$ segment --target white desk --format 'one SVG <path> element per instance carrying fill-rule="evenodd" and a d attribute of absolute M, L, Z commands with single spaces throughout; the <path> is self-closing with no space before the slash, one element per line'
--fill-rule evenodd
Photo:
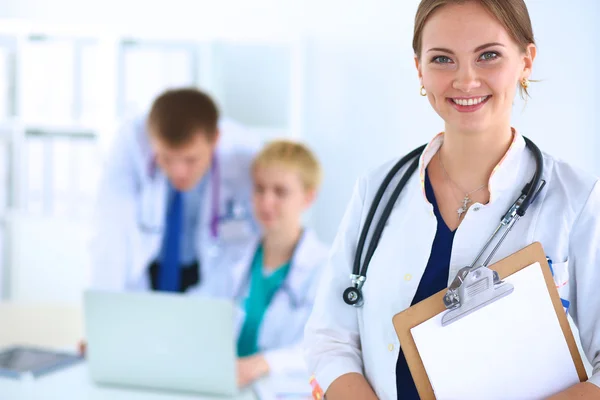
<path fill-rule="evenodd" d="M 233 400 L 222 397 L 204 396 L 171 392 L 164 392 L 102 386 L 95 385 L 89 377 L 87 365 L 83 362 L 75 366 L 68 367 L 39 378 L 21 381 L 0 377 L 0 399 L 21 400 L 65 400 L 69 399 L 86 400 Z M 23 344 L 61 350 L 70 349 L 75 353 L 78 341 L 83 337 L 81 312 L 73 308 L 56 306 L 18 305 L 14 304 L 0 303 L 0 348 L 16 344 Z M 296 392 L 305 385 L 308 393 L 310 391 L 307 379 L 303 377 L 289 377 L 283 378 L 271 377 L 255 384 L 253 388 L 242 393 L 234 400 L 276 400 L 276 394 L 283 391 Z M 286 397 L 286 399 L 305 399 L 310 397 Z"/>
<path fill-rule="evenodd" d="M 96 385 L 90 380 L 86 364 L 82 363 L 34 380 L 27 380 L 19 381 L 6 378 L 0 378 L 0 398 L 14 400 L 61 400 L 66 399 L 89 400 L 192 400 L 230 400 L 222 397 L 201 396 L 189 394 L 170 392 L 147 391 L 128 388 L 120 388 Z M 235 400 L 255 400 L 256 398 L 252 391 L 246 391 L 243 395 L 236 397 Z M 274 396 L 263 390 L 261 397 L 274 399 Z"/>

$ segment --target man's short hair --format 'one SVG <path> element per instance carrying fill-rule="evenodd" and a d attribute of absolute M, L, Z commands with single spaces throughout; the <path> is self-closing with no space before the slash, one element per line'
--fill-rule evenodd
<path fill-rule="evenodd" d="M 219 111 L 215 103 L 209 95 L 195 88 L 180 88 L 167 90 L 154 100 L 147 121 L 149 131 L 159 139 L 168 145 L 174 147 L 180 147 L 189 143 L 196 134 L 204 135 L 210 142 L 214 141 L 217 135 L 217 129 L 219 117 Z"/>

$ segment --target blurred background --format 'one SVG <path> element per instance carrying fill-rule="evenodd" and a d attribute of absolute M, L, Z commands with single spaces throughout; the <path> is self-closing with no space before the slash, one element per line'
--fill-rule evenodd
<path fill-rule="evenodd" d="M 327 243 L 332 241 L 355 180 L 362 172 L 426 142 L 444 126 L 421 95 L 411 50 L 412 24 L 418 0 L 220 0 L 176 0 L 153 2 L 138 0 L 109 0 L 90 2 L 71 0 L 0 0 L 0 299 L 77 304 L 88 279 L 87 241 L 90 215 L 103 156 L 120 122 L 145 111 L 155 96 L 168 87 L 195 85 L 215 96 L 224 115 L 244 124 L 263 140 L 283 136 L 303 140 L 315 150 L 324 165 L 325 179 L 319 198 L 306 220 Z M 593 0 L 528 0 L 539 50 L 532 78 L 542 80 L 531 87 L 532 98 L 525 104 L 517 99 L 514 108 L 514 125 L 544 150 L 596 174 L 600 174 L 600 72 L 600 24 L 600 2 Z"/>

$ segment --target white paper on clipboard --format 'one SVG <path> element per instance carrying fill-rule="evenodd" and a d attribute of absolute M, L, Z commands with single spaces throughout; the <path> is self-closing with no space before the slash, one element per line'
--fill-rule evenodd
<path fill-rule="evenodd" d="M 441 326 L 442 313 L 410 330 L 437 399 L 483 400 L 541 399 L 559 392 L 579 382 L 578 374 L 550 297 L 539 262 L 535 263 L 504 279 L 514 285 L 514 292 L 445 327 Z"/>

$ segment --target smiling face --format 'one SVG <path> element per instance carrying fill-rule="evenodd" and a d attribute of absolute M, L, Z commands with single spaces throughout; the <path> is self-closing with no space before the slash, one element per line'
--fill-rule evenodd
<path fill-rule="evenodd" d="M 534 44 L 530 44 L 525 50 L 521 48 L 497 19 L 475 0 L 458 5 L 454 4 L 442 6 L 430 16 L 424 26 L 421 39 L 421 53 L 415 59 L 420 79 L 427 92 L 427 96 L 434 109 L 445 121 L 447 130 L 476 133 L 510 125 L 510 117 L 513 101 L 519 82 L 529 77 L 536 49 Z"/>

